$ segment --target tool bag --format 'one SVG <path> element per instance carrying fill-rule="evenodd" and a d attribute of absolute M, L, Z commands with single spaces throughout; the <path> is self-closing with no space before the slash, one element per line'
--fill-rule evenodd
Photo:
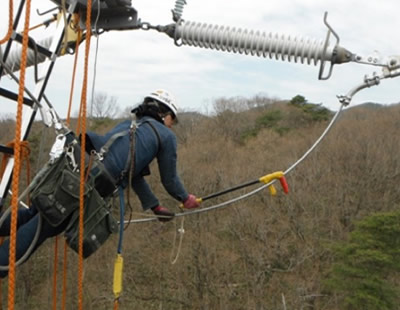
<path fill-rule="evenodd" d="M 83 247 L 83 257 L 86 258 L 88 257 L 100 248 L 103 243 L 107 240 L 112 233 L 116 233 L 118 230 L 118 224 L 110 212 L 110 207 L 111 203 L 100 196 L 96 189 L 93 189 L 85 200 L 84 216 Z M 73 214 L 67 227 L 64 234 L 67 243 L 75 252 L 79 253 L 79 208 Z"/>
<path fill-rule="evenodd" d="M 32 191 L 31 194 L 32 201 L 42 216 L 51 226 L 56 227 L 68 220 L 69 222 L 64 234 L 67 243 L 75 252 L 79 253 L 79 228 L 80 184 L 80 176 L 79 171 L 73 171 L 68 158 L 65 153 L 49 167 L 42 178 Z M 83 257 L 86 258 L 95 252 L 109 237 L 113 233 L 118 232 L 118 227 L 117 222 L 111 214 L 111 201 L 102 197 L 98 192 L 94 185 L 94 178 L 89 178 L 88 182 L 85 182 L 84 195 L 84 224 L 83 247 Z"/>
<path fill-rule="evenodd" d="M 44 218 L 51 226 L 56 227 L 62 223 L 79 207 L 80 181 L 79 173 L 73 171 L 65 152 L 63 154 L 52 163 L 48 165 L 47 170 L 32 191 L 30 195 L 32 202 Z M 85 198 L 93 188 L 88 184 L 86 184 L 84 194 Z"/>
<path fill-rule="evenodd" d="M 80 156 L 80 144 L 75 140 L 67 146 L 67 151 L 63 153 L 48 166 L 45 171 L 31 191 L 31 198 L 33 203 L 45 220 L 55 228 L 65 221 L 70 221 L 64 233 L 67 243 L 75 252 L 79 253 L 80 174 L 79 170 Z M 102 162 L 97 156 L 93 156 L 93 160 L 84 189 L 84 223 L 83 246 L 83 257 L 87 258 L 97 250 L 109 237 L 113 233 L 118 232 L 118 225 L 111 213 L 111 196 L 118 185 L 118 181 L 111 177 Z M 114 135 L 106 144 L 107 150 L 115 140 L 129 132 L 125 131 Z M 130 167 L 130 155 L 127 160 L 125 172 Z M 85 157 L 85 169 L 89 168 L 89 159 Z M 135 131 L 130 131 L 133 138 Z M 101 156 L 106 156 L 105 151 Z"/>

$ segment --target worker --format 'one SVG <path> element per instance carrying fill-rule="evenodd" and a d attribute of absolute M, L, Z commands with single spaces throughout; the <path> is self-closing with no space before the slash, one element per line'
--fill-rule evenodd
<path fill-rule="evenodd" d="M 130 184 L 140 200 L 143 210 L 151 210 L 161 222 L 169 221 L 174 217 L 174 213 L 162 205 L 151 189 L 144 177 L 150 174 L 149 164 L 157 158 L 161 181 L 164 187 L 171 196 L 183 204 L 184 209 L 198 208 L 199 204 L 196 196 L 187 192 L 180 179 L 177 172 L 177 146 L 176 137 L 171 128 L 178 120 L 178 111 L 175 99 L 168 91 L 160 89 L 150 93 L 144 98 L 143 102 L 132 110 L 136 118 L 135 124 L 130 120 L 123 121 L 103 136 L 87 131 L 85 145 L 87 154 L 100 153 L 110 139 L 114 140 L 104 155 L 102 162 L 111 179 L 116 180 L 114 184 L 105 186 L 106 182 L 99 183 L 96 189 L 102 197 L 106 198 L 115 194 L 117 186 L 125 188 Z M 46 239 L 60 234 L 66 230 L 70 225 L 72 215 L 56 225 L 47 221 L 43 211 L 43 204 L 47 199 L 33 199 L 31 207 L 26 209 L 18 209 L 16 253 L 17 262 L 23 257 L 32 255 L 35 251 Z M 8 275 L 9 239 L 0 246 L 0 278 Z M 8 236 L 10 231 L 10 214 L 4 220 L 0 230 L 0 236 Z M 27 251 L 35 237 L 39 221 L 39 214 L 43 215 L 39 234 L 32 250 L 28 254 Z M 134 142 L 131 136 L 134 131 Z"/>

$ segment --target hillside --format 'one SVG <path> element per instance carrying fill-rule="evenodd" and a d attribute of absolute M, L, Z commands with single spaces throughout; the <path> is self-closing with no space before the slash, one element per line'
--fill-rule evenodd
<path fill-rule="evenodd" d="M 182 218 L 163 224 L 156 222 L 129 225 L 125 232 L 123 251 L 124 261 L 124 278 L 120 309 L 227 309 L 352 309 L 346 300 L 352 293 L 326 283 L 339 257 L 335 245 L 341 242 L 346 244 L 359 221 L 384 212 L 399 212 L 400 150 L 400 105 L 375 108 L 362 107 L 345 111 L 318 148 L 286 177 L 291 191 L 287 196 L 277 184 L 278 195 L 272 198 L 266 190 L 224 208 Z M 221 99 L 216 102 L 216 115 L 207 116 L 185 112 L 175 129 L 178 139 L 178 168 L 187 190 L 201 197 L 249 181 L 278 170 L 285 170 L 301 157 L 323 132 L 334 112 L 306 102 L 276 102 L 267 98 L 256 97 L 245 100 Z M 50 309 L 52 301 L 52 271 L 54 252 L 54 241 L 47 241 L 29 261 L 17 270 L 17 308 Z M 96 254 L 85 261 L 84 290 L 84 309 L 110 309 L 113 304 L 112 283 L 118 236 L 114 235 Z M 32 167 L 39 167 L 45 160 L 54 134 L 37 123 L 30 137 L 32 149 Z M 68 309 L 76 309 L 77 297 L 77 255 L 69 250 L 67 299 Z M 178 203 L 168 196 L 158 181 L 157 165 L 153 165 L 149 182 L 164 204 L 179 213 Z M 395 289 L 399 289 L 398 266 L 393 265 L 383 279 Z M 12 122 L 3 120 L 0 124 L 1 141 L 8 141 L 13 135 Z M 97 131 L 104 132 L 115 124 L 115 119 L 90 123 Z M 203 207 L 214 205 L 248 191 L 244 190 L 204 202 Z M 132 192 L 133 219 L 146 217 Z M 58 291 L 61 300 L 62 262 L 59 262 Z M 185 231 L 180 248 L 177 231 L 182 225 Z M 7 297 L 5 284 L 3 284 L 3 300 Z M 59 258 L 64 255 L 59 245 Z M 44 155 L 37 155 L 41 148 Z M 45 132 L 48 138 L 42 142 Z M 400 304 L 398 297 L 394 305 Z M 177 257 L 176 264 L 170 263 Z"/>

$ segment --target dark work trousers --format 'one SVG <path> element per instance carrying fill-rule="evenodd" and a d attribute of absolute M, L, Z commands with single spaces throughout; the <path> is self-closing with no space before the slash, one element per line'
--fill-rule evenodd
<path fill-rule="evenodd" d="M 37 228 L 39 220 L 39 215 L 35 207 L 33 205 L 30 209 L 22 208 L 18 210 L 17 225 L 16 256 L 17 261 L 24 255 L 30 246 L 34 238 Z M 42 227 L 37 242 L 30 255 L 32 255 L 37 248 L 48 238 L 58 235 L 65 230 L 69 220 L 65 220 L 59 227 L 53 227 L 44 220 L 42 220 Z M 9 262 L 9 240 L 7 239 L 0 247 L 0 266 L 8 266 Z M 0 228 L 0 236 L 9 236 L 10 232 L 11 218 L 11 213 L 5 220 L 3 224 Z M 8 275 L 8 271 L 4 270 L 0 270 L 0 278 L 4 278 Z"/>

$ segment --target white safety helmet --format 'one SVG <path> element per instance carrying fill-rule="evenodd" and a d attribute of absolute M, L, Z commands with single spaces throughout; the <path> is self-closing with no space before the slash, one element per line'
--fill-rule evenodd
<path fill-rule="evenodd" d="M 144 98 L 145 100 L 150 98 L 155 100 L 163 104 L 169 108 L 172 112 L 173 113 L 175 118 L 177 118 L 178 110 L 178 109 L 175 98 L 174 97 L 171 93 L 167 91 L 162 89 L 158 89 L 158 90 L 152 92 Z"/>

